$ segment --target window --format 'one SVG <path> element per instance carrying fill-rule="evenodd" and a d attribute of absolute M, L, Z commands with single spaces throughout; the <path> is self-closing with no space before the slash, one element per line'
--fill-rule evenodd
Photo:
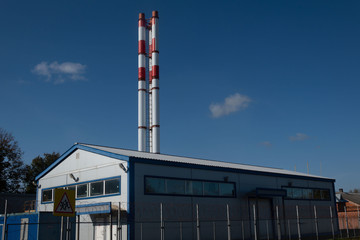
<path fill-rule="evenodd" d="M 235 196 L 235 191 L 234 184 L 232 183 L 219 183 L 219 190 L 220 196 L 226 196 L 230 197 Z"/>
<path fill-rule="evenodd" d="M 180 179 L 174 178 L 151 177 L 145 176 L 145 194 L 175 195 L 192 196 L 220 197 L 236 197 L 235 183 L 231 182 L 221 182 L 201 180 Z"/>
<path fill-rule="evenodd" d="M 81 198 L 89 196 L 88 195 L 88 189 L 87 184 L 81 184 L 76 186 L 77 188 L 77 198 Z"/>
<path fill-rule="evenodd" d="M 183 180 L 171 179 L 167 179 L 166 182 L 166 187 L 167 191 L 165 191 L 169 194 L 179 194 L 184 195 L 185 193 L 185 181 Z"/>
<path fill-rule="evenodd" d="M 293 198 L 298 199 L 303 199 L 303 189 L 299 188 L 294 188 L 293 191 Z"/>
<path fill-rule="evenodd" d="M 331 200 L 330 199 L 330 194 L 329 190 L 321 190 L 321 199 Z"/>
<path fill-rule="evenodd" d="M 77 199 L 86 198 L 91 196 L 92 197 L 101 197 L 102 195 L 115 194 L 120 194 L 120 190 L 121 182 L 119 176 L 118 178 L 114 178 L 105 180 L 98 180 L 87 183 L 80 183 L 76 185 L 64 186 L 58 186 L 57 188 L 63 189 L 74 190 Z M 53 189 L 42 190 L 42 202 L 52 202 L 53 200 Z"/>
<path fill-rule="evenodd" d="M 120 183 L 119 179 L 114 179 L 110 180 L 106 180 L 105 183 L 105 194 L 109 194 L 120 193 Z"/>
<path fill-rule="evenodd" d="M 285 189 L 287 192 L 287 198 L 294 198 L 293 189 L 295 188 L 285 188 Z"/>
<path fill-rule="evenodd" d="M 315 189 L 309 188 L 291 187 L 283 187 L 287 192 L 287 199 L 295 199 L 314 200 L 330 200 L 330 190 L 328 189 Z"/>
<path fill-rule="evenodd" d="M 53 200 L 52 189 L 48 189 L 50 190 L 43 190 L 42 195 L 42 201 L 45 202 L 51 202 Z"/>
<path fill-rule="evenodd" d="M 103 185 L 104 187 L 103 181 L 99 182 L 94 182 L 90 183 L 90 196 L 92 196 L 103 195 Z"/>
<path fill-rule="evenodd" d="M 200 181 L 186 181 L 186 194 L 189 195 L 203 195 L 203 183 Z"/>
<path fill-rule="evenodd" d="M 215 182 L 204 182 L 204 196 L 218 196 L 219 194 L 219 184 Z"/>
<path fill-rule="evenodd" d="M 145 187 L 145 191 L 148 193 L 156 193 L 160 194 L 165 193 L 165 179 L 157 178 L 147 177 L 146 180 Z"/>
<path fill-rule="evenodd" d="M 303 198 L 306 199 L 313 199 L 313 193 L 312 189 L 303 189 Z"/>
<path fill-rule="evenodd" d="M 321 190 L 319 189 L 314 189 L 313 191 L 314 195 L 314 199 L 321 199 Z"/>

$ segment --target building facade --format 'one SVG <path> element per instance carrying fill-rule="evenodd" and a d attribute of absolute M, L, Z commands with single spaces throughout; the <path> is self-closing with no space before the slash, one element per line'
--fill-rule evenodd
<path fill-rule="evenodd" d="M 298 236 L 300 230 L 303 239 L 316 233 L 320 236 L 327 236 L 338 230 L 337 215 L 335 202 L 334 179 L 310 175 L 286 170 L 207 160 L 143 152 L 86 144 L 75 144 L 53 164 L 36 178 L 38 186 L 37 195 L 38 204 L 37 212 L 53 211 L 53 191 L 57 188 L 67 188 L 76 190 L 76 207 L 78 226 L 76 230 L 80 239 L 115 239 L 120 233 L 123 239 L 177 239 L 195 239 L 199 236 L 205 239 L 227 239 L 230 233 L 232 239 L 254 239 L 255 234 L 258 239 L 266 238 L 276 239 L 280 236 Z M 117 223 L 119 213 L 121 226 Z M 330 227 L 330 220 L 335 219 Z"/>

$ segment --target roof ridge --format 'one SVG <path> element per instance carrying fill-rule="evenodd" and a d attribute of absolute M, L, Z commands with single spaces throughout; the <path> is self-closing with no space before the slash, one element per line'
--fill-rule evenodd
<path fill-rule="evenodd" d="M 120 150 L 131 151 L 136 153 L 140 153 L 154 155 L 154 156 L 158 155 L 174 157 L 184 158 L 200 160 L 206 161 L 217 162 L 233 164 L 248 166 L 266 168 L 278 170 L 293 171 L 291 170 L 287 170 L 283 168 L 281 168 L 265 166 L 258 165 L 245 163 L 240 163 L 230 162 L 226 161 L 209 159 L 203 158 L 192 157 L 184 156 L 169 154 L 158 153 L 144 152 L 131 149 L 120 148 L 116 147 L 106 146 L 96 144 L 82 143 L 76 143 L 74 144 L 93 146 L 102 147 L 116 149 Z"/>

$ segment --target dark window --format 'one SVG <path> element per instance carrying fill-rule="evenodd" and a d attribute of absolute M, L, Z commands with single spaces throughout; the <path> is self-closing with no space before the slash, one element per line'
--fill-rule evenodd
<path fill-rule="evenodd" d="M 77 185 L 77 198 L 87 197 L 88 195 L 88 188 L 87 184 L 79 184 L 81 185 Z"/>
<path fill-rule="evenodd" d="M 303 189 L 299 188 L 294 188 L 293 191 L 293 198 L 296 199 L 302 199 L 303 197 Z"/>
<path fill-rule="evenodd" d="M 204 182 L 204 196 L 218 196 L 219 194 L 219 183 L 213 182 Z"/>
<path fill-rule="evenodd" d="M 172 178 L 150 177 L 145 176 L 145 193 L 150 194 L 174 195 L 193 196 L 223 197 L 235 197 L 235 183 L 227 182 L 220 182 L 201 180 L 179 179 Z"/>
<path fill-rule="evenodd" d="M 326 189 L 315 189 L 309 188 L 289 187 L 283 187 L 283 189 L 286 189 L 287 193 L 287 198 L 290 199 L 295 199 L 314 200 L 330 200 L 330 190 Z"/>
<path fill-rule="evenodd" d="M 74 186 L 68 186 L 67 189 L 70 190 L 74 190 L 74 192 L 76 187 Z"/>
<path fill-rule="evenodd" d="M 146 178 L 145 189 L 146 193 L 156 193 L 161 194 L 165 193 L 165 179 L 157 178 L 148 177 Z"/>
<path fill-rule="evenodd" d="M 220 196 L 235 196 L 235 190 L 234 186 L 235 187 L 233 183 L 219 183 L 219 190 Z"/>
<path fill-rule="evenodd" d="M 103 193 L 103 181 L 99 182 L 94 182 L 90 183 L 90 196 L 95 196 L 102 195 Z"/>
<path fill-rule="evenodd" d="M 295 189 L 291 188 L 287 188 L 286 190 L 287 192 L 287 197 L 290 198 L 294 198 L 294 191 L 293 190 Z"/>
<path fill-rule="evenodd" d="M 185 181 L 183 180 L 171 179 L 167 179 L 166 182 L 166 193 L 171 194 L 179 194 L 184 195 L 185 193 Z"/>
<path fill-rule="evenodd" d="M 50 190 L 43 190 L 42 195 L 42 201 L 45 202 L 51 202 L 53 200 L 52 191 L 53 193 L 52 189 L 48 189 Z"/>
<path fill-rule="evenodd" d="M 328 190 L 321 190 L 321 199 L 326 200 L 330 200 L 330 191 Z"/>
<path fill-rule="evenodd" d="M 313 199 L 313 193 L 312 189 L 303 189 L 303 199 Z"/>
<path fill-rule="evenodd" d="M 109 194 L 120 193 L 120 179 L 113 179 L 111 180 L 106 180 L 105 183 L 105 194 Z"/>
<path fill-rule="evenodd" d="M 321 199 L 321 190 L 319 189 L 315 189 L 313 190 L 314 198 L 315 199 Z"/>
<path fill-rule="evenodd" d="M 187 180 L 186 183 L 186 194 L 189 195 L 203 195 L 203 183 L 200 181 L 193 181 Z"/>
<path fill-rule="evenodd" d="M 287 192 L 287 198 L 294 198 L 293 195 L 294 197 L 293 192 L 293 188 L 285 188 Z"/>

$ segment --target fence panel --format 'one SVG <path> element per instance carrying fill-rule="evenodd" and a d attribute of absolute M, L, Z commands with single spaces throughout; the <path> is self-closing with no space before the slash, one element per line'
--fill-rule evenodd
<path fill-rule="evenodd" d="M 34 240 L 39 239 L 60 239 L 65 240 L 88 239 L 123 240 L 127 239 L 127 234 L 130 233 L 134 235 L 135 240 L 157 240 L 162 239 L 167 240 L 204 239 L 217 240 L 246 240 L 255 239 L 259 240 L 282 239 L 302 240 L 307 239 L 326 239 L 354 237 L 360 237 L 360 214 L 357 208 L 349 208 L 336 214 L 336 209 L 327 205 L 323 202 L 304 205 L 292 205 L 288 204 L 284 206 L 266 201 L 256 200 L 247 205 L 215 204 L 201 204 L 153 203 L 144 203 L 132 204 L 132 210 L 135 210 L 135 217 L 131 218 L 121 213 L 121 238 L 119 234 L 118 221 L 118 212 L 115 208 L 109 213 L 101 213 L 80 215 L 70 220 L 68 225 L 65 217 L 62 225 L 59 217 L 54 217 L 50 212 L 39 218 L 39 223 L 34 212 L 32 218 L 9 216 L 7 226 L 6 239 Z"/>

